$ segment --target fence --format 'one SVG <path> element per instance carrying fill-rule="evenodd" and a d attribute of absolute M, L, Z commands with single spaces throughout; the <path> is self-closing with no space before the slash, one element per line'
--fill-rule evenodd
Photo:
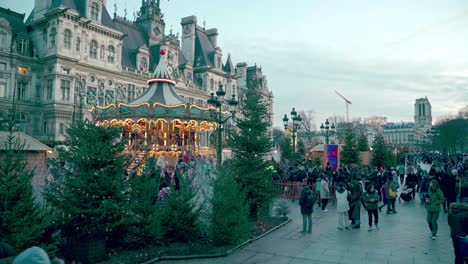
<path fill-rule="evenodd" d="M 276 188 L 281 197 L 287 199 L 298 200 L 300 197 L 302 186 L 302 182 L 292 181 L 284 181 L 276 183 Z M 329 199 L 334 202 L 336 198 L 335 193 L 335 187 L 334 185 L 330 185 L 329 189 L 330 193 L 330 197 Z M 315 192 L 316 185 L 316 183 L 309 184 L 310 189 L 314 191 Z M 317 196 L 320 193 L 316 193 Z"/>

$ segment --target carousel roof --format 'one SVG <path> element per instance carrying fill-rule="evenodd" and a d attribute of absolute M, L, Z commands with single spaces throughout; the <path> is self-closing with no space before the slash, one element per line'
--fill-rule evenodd
<path fill-rule="evenodd" d="M 130 104 L 134 105 L 148 102 L 149 103 L 158 103 L 166 105 L 172 105 L 187 104 L 187 101 L 178 95 L 174 88 L 175 81 L 172 80 L 167 70 L 167 64 L 165 52 L 163 49 L 160 53 L 161 57 L 153 75 L 155 78 L 148 80 L 149 87 L 144 94 L 130 103 Z"/>
<path fill-rule="evenodd" d="M 164 50 L 160 50 L 161 57 L 153 75 L 152 79 L 148 80 L 149 87 L 145 93 L 130 103 L 124 103 L 112 104 L 105 106 L 97 106 L 90 110 L 94 113 L 96 121 L 100 121 L 117 119 L 136 118 L 165 118 L 185 120 L 212 120 L 211 112 L 212 108 L 206 108 L 191 104 L 178 95 L 174 88 L 175 81 L 170 78 L 167 68 L 166 54 Z M 230 112 L 223 112 L 223 115 L 228 115 Z"/>

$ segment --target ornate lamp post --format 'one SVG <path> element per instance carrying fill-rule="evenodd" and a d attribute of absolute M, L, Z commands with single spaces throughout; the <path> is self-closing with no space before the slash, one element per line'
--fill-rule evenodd
<path fill-rule="evenodd" d="M 291 115 L 293 123 L 292 129 L 289 128 L 289 120 L 286 113 L 284 116 L 283 121 L 283 122 L 285 130 L 288 130 L 293 133 L 292 134 L 293 151 L 295 154 L 296 150 L 295 146 L 296 144 L 296 133 L 298 130 L 300 126 L 300 121 L 301 123 L 302 119 L 297 113 L 295 110 L 295 108 L 292 108 Z"/>
<path fill-rule="evenodd" d="M 217 166 L 220 167 L 222 162 L 222 135 L 223 125 L 231 118 L 235 119 L 236 108 L 239 102 L 235 99 L 235 95 L 233 94 L 231 99 L 226 101 L 224 97 L 226 93 L 223 89 L 222 85 L 220 83 L 219 88 L 216 92 L 216 97 L 213 92 L 207 102 L 210 105 L 214 107 L 211 111 L 211 115 L 212 117 L 218 125 L 217 128 Z M 223 119 L 222 112 L 222 105 L 227 102 L 231 115 Z"/>
<path fill-rule="evenodd" d="M 329 142 L 329 138 L 335 131 L 335 127 L 333 123 L 332 122 L 331 127 L 329 126 L 330 124 L 329 120 L 327 118 L 325 124 L 325 127 L 323 123 L 322 123 L 320 127 L 321 133 L 325 138 L 325 141 L 328 146 Z"/>

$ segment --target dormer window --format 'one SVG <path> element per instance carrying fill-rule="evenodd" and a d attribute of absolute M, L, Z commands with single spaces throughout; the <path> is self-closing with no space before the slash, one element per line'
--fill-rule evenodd
<path fill-rule="evenodd" d="M 25 54 L 27 51 L 27 40 L 23 39 L 19 39 L 18 41 L 17 50 L 18 53 Z"/>
<path fill-rule="evenodd" d="M 91 5 L 90 11 L 90 15 L 92 20 L 98 21 L 99 13 L 99 8 L 98 3 L 94 2 Z"/>

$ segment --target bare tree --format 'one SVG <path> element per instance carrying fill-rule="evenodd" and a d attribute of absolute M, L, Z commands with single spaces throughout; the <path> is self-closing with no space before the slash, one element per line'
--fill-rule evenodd
<path fill-rule="evenodd" d="M 468 119 L 468 104 L 463 107 L 459 109 L 458 113 L 458 117 L 462 119 Z"/>
<path fill-rule="evenodd" d="M 298 140 L 300 140 L 304 143 L 307 148 L 313 147 L 315 142 L 318 141 L 316 129 L 317 129 L 315 122 L 316 122 L 315 111 L 311 110 L 306 110 L 308 111 L 300 111 L 299 114 L 301 116 L 302 120 L 301 125 L 298 132 Z"/>

